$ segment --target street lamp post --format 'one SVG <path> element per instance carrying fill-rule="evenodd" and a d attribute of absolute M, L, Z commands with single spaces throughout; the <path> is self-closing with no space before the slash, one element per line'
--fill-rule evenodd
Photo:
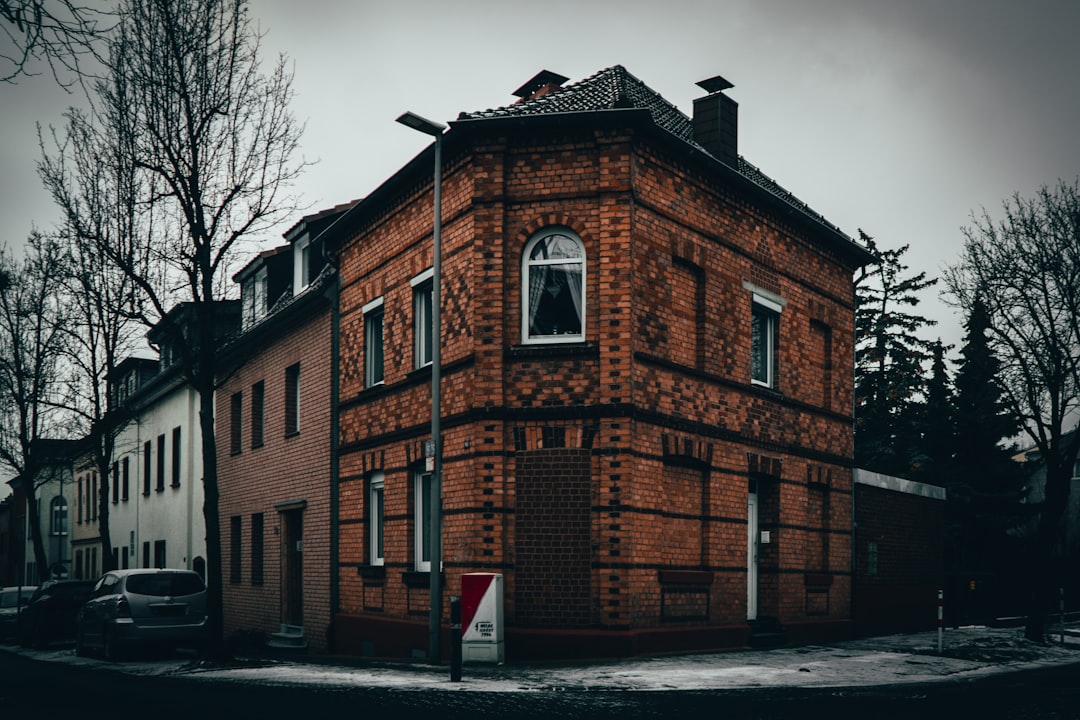
<path fill-rule="evenodd" d="M 432 324 L 431 436 L 433 460 L 431 480 L 431 500 L 429 536 L 430 580 L 429 640 L 428 658 L 431 663 L 440 663 L 442 596 L 441 578 L 442 538 L 442 488 L 441 397 L 441 142 L 446 126 L 407 111 L 395 120 L 410 128 L 434 137 L 434 181 L 433 200 L 434 208 L 431 324 Z"/>

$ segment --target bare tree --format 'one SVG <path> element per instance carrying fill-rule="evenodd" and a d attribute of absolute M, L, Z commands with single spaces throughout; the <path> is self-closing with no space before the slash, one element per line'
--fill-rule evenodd
<path fill-rule="evenodd" d="M 45 439 L 66 436 L 70 429 L 67 425 L 68 378 L 65 371 L 63 327 L 66 321 L 64 274 L 66 261 L 62 247 L 53 238 L 35 232 L 28 240 L 23 261 L 15 259 L 7 249 L 0 250 L 0 274 L 9 280 L 0 294 L 0 463 L 21 478 L 26 495 L 28 524 L 39 582 L 49 578 L 49 564 L 42 536 L 36 491 L 40 473 L 46 469 L 47 459 L 38 455 Z"/>
<path fill-rule="evenodd" d="M 56 81 L 65 87 L 81 79 L 84 71 L 83 65 L 86 60 L 99 58 L 97 47 L 111 20 L 110 14 L 101 9 L 70 0 L 0 0 L 0 29 L 6 40 L 0 47 L 6 48 L 0 55 L 0 81 L 13 82 L 19 77 L 33 74 L 32 67 L 37 60 L 47 63 Z"/>
<path fill-rule="evenodd" d="M 51 133 L 58 152 L 49 156 L 39 129 L 43 160 L 39 161 L 39 175 L 59 206 L 65 210 L 64 234 L 71 257 L 68 277 L 72 322 L 66 326 L 69 352 L 68 361 L 76 374 L 78 391 L 73 408 L 84 424 L 88 443 L 93 447 L 94 461 L 101 480 L 97 500 L 100 537 L 104 569 L 110 569 L 113 557 L 109 518 L 110 463 L 114 454 L 116 435 L 129 420 L 124 406 L 116 403 L 107 385 L 119 362 L 134 349 L 137 299 L 133 280 L 99 250 L 103 245 L 115 248 L 118 253 L 133 246 L 133 236 L 141 232 L 136 204 L 139 180 L 128 154 L 102 136 L 89 117 L 76 110 L 68 111 L 64 140 Z"/>
<path fill-rule="evenodd" d="M 199 394 L 208 575 L 211 654 L 222 651 L 222 569 L 213 395 L 216 377 L 216 349 L 222 334 L 219 313 L 234 263 L 246 240 L 296 213 L 296 200 L 286 190 L 306 165 L 294 159 L 303 128 L 291 114 L 292 74 L 282 56 L 266 75 L 258 62 L 261 36 L 251 21 L 245 0 L 124 0 L 108 56 L 108 80 L 97 84 L 99 134 L 129 158 L 140 179 L 134 189 L 141 231 L 118 242 L 97 242 L 97 249 L 135 284 L 144 323 L 157 326 L 171 337 L 173 351 L 180 355 L 191 385 Z M 182 302 L 195 322 L 190 331 L 176 324 L 171 309 Z"/>
<path fill-rule="evenodd" d="M 1053 551 L 1061 536 L 1061 523 L 1068 500 L 1070 480 L 1080 446 L 1080 432 L 1068 432 L 1080 409 L 1080 195 L 1077 185 L 1060 182 L 1053 188 L 1043 186 L 1032 200 L 1015 195 L 1003 203 L 1001 219 L 995 219 L 985 210 L 972 216 L 972 226 L 964 228 L 965 242 L 962 258 L 946 274 L 947 289 L 961 307 L 971 308 L 979 298 L 987 309 L 991 347 L 1001 363 L 1000 378 L 1006 401 L 1039 452 L 1046 467 L 1046 479 L 1037 528 L 1031 547 L 1031 591 L 1025 635 L 1032 640 L 1043 641 L 1045 616 L 1052 596 L 1054 579 Z"/>

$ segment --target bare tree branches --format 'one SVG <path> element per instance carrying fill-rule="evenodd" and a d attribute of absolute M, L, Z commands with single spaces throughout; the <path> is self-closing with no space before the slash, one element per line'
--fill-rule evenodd
<path fill-rule="evenodd" d="M 1068 500 L 1069 482 L 1080 446 L 1080 431 L 1068 435 L 1069 425 L 1075 425 L 1080 409 L 1080 194 L 1077 183 L 1060 182 L 1054 188 L 1044 186 L 1031 200 L 1015 195 L 1003 203 L 1001 218 L 996 220 L 984 209 L 972 217 L 972 225 L 964 229 L 965 241 L 962 259 L 945 274 L 948 291 L 962 307 L 972 307 L 978 299 L 985 305 L 990 319 L 990 341 L 1001 364 L 1001 379 L 1008 403 L 1039 451 L 1048 471 L 1032 566 L 1042 573 L 1035 579 L 1036 592 L 1029 612 L 1028 637 L 1041 640 L 1051 553 L 1059 531 L 1059 522 Z"/>
<path fill-rule="evenodd" d="M 264 75 L 259 59 L 261 36 L 251 22 L 245 0 L 121 0 L 120 23 L 110 37 L 106 77 L 95 84 L 95 115 L 88 118 L 69 112 L 66 134 L 55 139 L 56 152 L 41 162 L 42 176 L 65 213 L 73 238 L 86 243 L 126 278 L 131 314 L 167 333 L 194 389 L 199 393 L 210 599 L 209 612 L 214 651 L 221 649 L 222 611 L 219 520 L 213 397 L 216 378 L 216 346 L 221 339 L 220 306 L 228 294 L 234 261 L 255 235 L 297 212 L 297 202 L 288 189 L 307 164 L 295 159 L 303 128 L 291 114 L 292 75 L 283 57 Z M 181 304 L 195 325 L 181 329 L 172 310 Z M 96 176 L 108 176 L 109 183 L 97 183 Z M 102 193 L 116 195 L 101 202 Z"/>
<path fill-rule="evenodd" d="M 35 232 L 28 240 L 25 258 L 21 261 L 14 259 L 6 248 L 0 251 L 0 273 L 9 279 L 9 285 L 0 292 L 0 463 L 23 480 L 29 507 L 36 507 L 35 479 L 43 464 L 35 452 L 42 439 L 64 437 L 70 432 L 68 406 L 70 383 L 63 360 L 65 353 L 64 328 L 68 320 L 64 289 L 67 255 L 56 239 Z M 48 578 L 48 566 L 38 512 L 27 512 L 36 568 L 42 580 Z"/>
<path fill-rule="evenodd" d="M 46 62 L 54 78 L 60 85 L 67 87 L 81 80 L 86 71 L 85 62 L 100 60 L 99 43 L 112 21 L 110 14 L 102 10 L 70 0 L 0 0 L 0 57 L 0 81 L 13 82 L 21 76 L 34 75 L 33 66 L 39 61 Z"/>

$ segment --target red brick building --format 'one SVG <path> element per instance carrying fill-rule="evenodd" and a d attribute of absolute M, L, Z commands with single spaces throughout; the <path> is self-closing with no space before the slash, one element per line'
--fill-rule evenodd
<path fill-rule="evenodd" d="M 233 278 L 241 285 L 242 333 L 221 351 L 221 381 L 215 396 L 221 520 L 225 635 L 227 640 L 263 640 L 271 644 L 327 652 L 333 592 L 332 560 L 333 556 L 332 400 L 333 380 L 332 309 L 336 301 L 333 268 L 327 265 L 317 236 L 349 206 L 345 205 L 303 218 L 285 236 L 289 243 L 259 254 Z"/>
<path fill-rule="evenodd" d="M 722 77 L 704 82 L 691 119 L 618 65 L 574 84 L 545 71 L 517 91 L 518 103 L 458 117 L 443 138 L 442 289 L 443 566 L 445 595 L 459 594 L 461 573 L 487 570 L 504 574 L 508 658 L 595 656 L 740 645 L 774 631 L 794 640 L 849 630 L 851 619 L 853 269 L 870 260 L 866 251 L 737 154 L 737 108 Z M 426 647 L 430 563 L 425 561 L 424 518 L 431 501 L 422 448 L 430 436 L 430 334 L 433 148 L 429 148 L 340 218 L 326 236 L 340 272 L 339 608 L 334 621 L 337 650 L 382 655 L 416 654 Z"/>
<path fill-rule="evenodd" d="M 937 626 L 937 592 L 946 588 L 944 540 L 946 492 L 944 488 L 856 469 L 854 489 L 857 526 L 856 537 L 854 604 L 853 614 L 858 634 L 868 635 L 930 630 Z M 955 603 L 958 599 L 950 595 L 948 602 Z"/>

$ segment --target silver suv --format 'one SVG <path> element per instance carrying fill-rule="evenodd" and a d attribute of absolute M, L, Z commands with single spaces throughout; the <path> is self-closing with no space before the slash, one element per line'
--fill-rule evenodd
<path fill-rule="evenodd" d="M 89 649 L 99 649 L 108 660 L 116 659 L 120 651 L 137 646 L 198 647 L 206 640 L 206 587 L 200 575 L 192 571 L 169 569 L 128 569 L 108 572 L 97 581 L 89 599 L 78 612 L 76 636 L 76 653 L 83 656 Z"/>

